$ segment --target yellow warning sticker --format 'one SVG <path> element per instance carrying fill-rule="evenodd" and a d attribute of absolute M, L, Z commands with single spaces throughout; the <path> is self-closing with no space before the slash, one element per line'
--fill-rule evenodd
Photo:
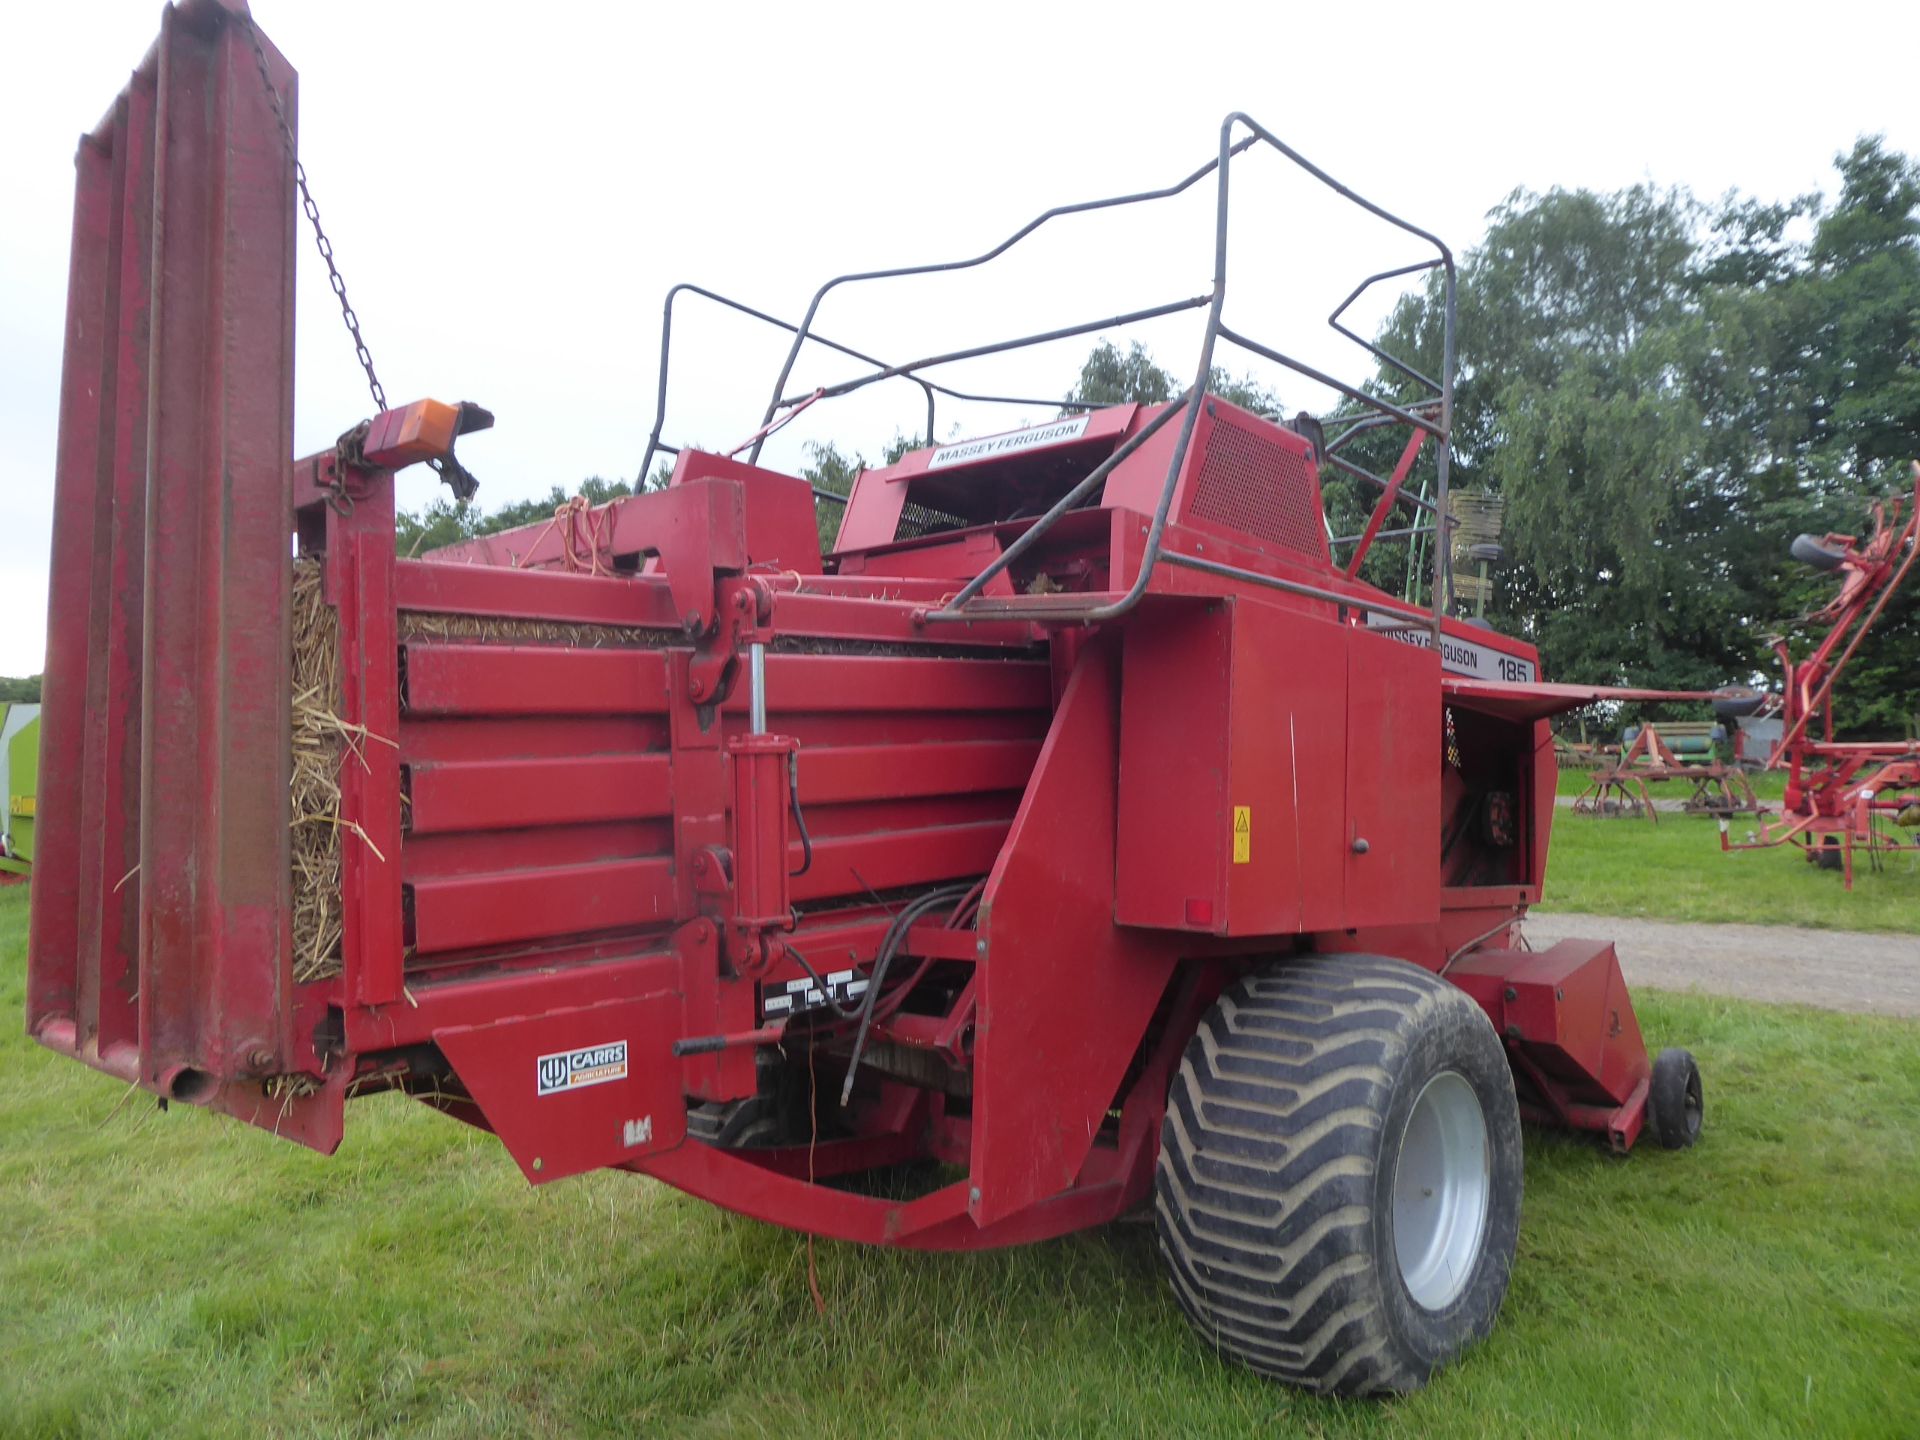
<path fill-rule="evenodd" d="M 1250 826 L 1251 806 L 1233 806 L 1233 831 L 1232 864 L 1250 864 L 1251 839 Z"/>

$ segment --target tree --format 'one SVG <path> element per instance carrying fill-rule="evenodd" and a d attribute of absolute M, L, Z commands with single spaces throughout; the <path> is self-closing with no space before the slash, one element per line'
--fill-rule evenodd
<path fill-rule="evenodd" d="M 43 677 L 39 674 L 28 677 L 0 677 L 0 703 L 40 703 Z"/>
<path fill-rule="evenodd" d="M 805 448 L 810 462 L 802 468 L 801 477 L 817 490 L 841 496 L 850 495 L 854 482 L 866 467 L 864 459 L 857 454 L 845 457 L 833 443 L 808 442 Z M 846 508 L 844 504 L 816 498 L 815 513 L 821 553 L 826 554 L 833 548 Z"/>
<path fill-rule="evenodd" d="M 1767 636 L 1824 599 L 1832 585 L 1785 560 L 1794 533 L 1858 529 L 1869 495 L 1902 485 L 1900 457 L 1920 452 L 1920 184 L 1913 163 L 1866 139 L 1837 159 L 1842 189 L 1831 211 L 1815 196 L 1771 205 L 1733 195 L 1712 211 L 1682 191 L 1517 193 L 1493 213 L 1488 234 L 1460 265 L 1454 486 L 1504 495 L 1509 556 L 1492 610 L 1502 627 L 1534 638 L 1558 678 L 1698 688 L 1770 672 Z M 1908 655 L 1920 649 L 1920 614 L 1913 595 L 1891 607 L 1871 648 L 1857 661 L 1838 709 L 1842 729 L 1895 730 L 1920 700 Z M 1380 334 L 1382 347 L 1432 374 L 1439 365 L 1441 297 L 1437 281 L 1400 304 Z M 1403 376 L 1383 366 L 1375 385 L 1402 400 L 1415 393 Z M 1816 220 L 1811 241 L 1794 238 L 1806 219 Z"/>
<path fill-rule="evenodd" d="M 815 490 L 841 496 L 850 496 L 855 481 L 868 466 L 863 456 L 856 452 L 850 456 L 843 454 L 834 443 L 809 442 L 805 446 L 808 462 L 799 473 Z M 822 555 L 829 553 L 835 544 L 846 507 L 841 503 L 816 497 L 815 513 Z M 894 465 L 909 452 L 924 445 L 924 440 L 897 432 L 883 449 L 883 465 Z"/>
<path fill-rule="evenodd" d="M 403 556 L 413 556 L 476 537 L 548 520 L 577 493 L 596 506 L 635 493 L 629 482 L 587 477 L 573 493 L 555 484 L 546 497 L 510 502 L 489 515 L 474 501 L 458 500 L 440 493 L 417 511 L 396 511 L 396 550 Z M 656 467 L 645 488 L 649 491 L 664 488 L 672 473 L 672 460 L 664 458 Z"/>
<path fill-rule="evenodd" d="M 1064 399 L 1074 408 L 1132 403 L 1159 404 L 1171 400 L 1177 391 L 1172 376 L 1154 362 L 1142 343 L 1135 340 L 1124 354 L 1109 340 L 1097 344 L 1083 364 L 1078 381 Z"/>
<path fill-rule="evenodd" d="M 1185 388 L 1155 362 L 1142 343 L 1134 340 L 1124 354 L 1111 341 L 1097 343 L 1083 364 L 1078 380 L 1064 399 L 1071 409 L 1132 403 L 1150 405 L 1168 402 Z M 1236 377 L 1217 365 L 1210 372 L 1209 392 L 1252 411 L 1272 416 L 1281 413 L 1279 397 L 1251 375 Z"/>

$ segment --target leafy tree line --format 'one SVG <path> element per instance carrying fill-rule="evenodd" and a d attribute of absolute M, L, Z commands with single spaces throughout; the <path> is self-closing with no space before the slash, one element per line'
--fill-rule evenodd
<path fill-rule="evenodd" d="M 632 484 L 625 481 L 608 481 L 592 475 L 570 492 L 555 484 L 546 498 L 510 502 L 489 513 L 478 501 L 456 499 L 440 493 L 417 511 L 399 510 L 396 514 L 397 551 L 404 556 L 416 555 L 465 540 L 551 519 L 577 492 L 596 506 L 634 493 Z M 650 490 L 663 488 L 671 472 L 670 464 L 663 462 L 655 471 L 646 488 Z"/>
<path fill-rule="evenodd" d="M 1911 491 L 1907 463 L 1920 453 L 1920 166 L 1870 137 L 1836 158 L 1838 194 L 1768 204 L 1735 194 L 1708 205 L 1683 190 L 1517 192 L 1492 213 L 1489 232 L 1460 265 L 1454 486 L 1504 495 L 1508 555 L 1488 616 L 1540 645 L 1552 675 L 1569 680 L 1694 689 L 1778 674 L 1766 641 L 1781 630 L 1805 647 L 1797 618 L 1831 597 L 1834 581 L 1788 558 L 1796 533 L 1862 532 L 1871 498 Z M 1849 732 L 1900 734 L 1920 710 L 1920 585 L 1896 596 L 1842 683 L 1836 719 Z M 1441 296 L 1437 283 L 1403 301 L 1383 328 L 1379 343 L 1430 374 L 1439 373 Z M 1382 366 L 1376 386 L 1403 400 L 1415 394 L 1404 378 Z"/>
<path fill-rule="evenodd" d="M 0 677 L 0 704 L 11 703 L 39 703 L 41 699 L 42 675 L 34 675 L 29 677 Z"/>

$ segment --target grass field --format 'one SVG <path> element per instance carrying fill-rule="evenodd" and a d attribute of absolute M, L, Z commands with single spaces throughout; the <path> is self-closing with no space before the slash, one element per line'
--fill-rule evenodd
<path fill-rule="evenodd" d="M 1643 818 L 1582 816 L 1563 806 L 1556 811 L 1543 909 L 1702 922 L 1786 923 L 1815 927 L 1920 934 L 1920 853 L 1886 856 L 1878 872 L 1867 869 L 1865 854 L 1858 855 L 1854 889 L 1848 894 L 1839 875 L 1809 865 L 1798 850 L 1786 847 L 1722 854 L 1714 819 L 1664 812 L 1655 824 Z M 1769 772 L 1752 778 L 1761 801 L 1778 803 L 1785 777 Z M 1588 781 L 1586 771 L 1562 771 L 1558 793 L 1576 796 Z M 1684 799 L 1691 788 L 1682 781 L 1648 786 L 1655 798 Z M 1737 844 L 1754 825 L 1751 819 L 1735 817 L 1731 834 Z"/>
<path fill-rule="evenodd" d="M 1920 1397 L 1920 1025 L 1647 993 L 1639 1003 L 1650 1042 L 1694 1048 L 1708 1083 L 1709 1128 L 1699 1148 L 1675 1155 L 1648 1147 L 1623 1162 L 1586 1141 L 1531 1132 L 1520 1262 L 1496 1336 L 1424 1393 L 1387 1403 L 1338 1403 L 1290 1393 L 1222 1363 L 1191 1335 L 1165 1288 L 1149 1226 L 1135 1223 L 1002 1255 L 928 1256 L 817 1246 L 824 1318 L 808 1298 L 806 1242 L 631 1177 L 606 1173 L 531 1190 L 492 1140 L 392 1096 L 355 1103 L 343 1151 L 330 1160 L 184 1106 L 159 1114 L 150 1100 L 26 1042 L 14 1021 L 0 1035 L 0 1337 L 0 1435 L 902 1435 L 1912 1435 Z M 23 1000 L 25 895 L 0 891 L 0 1011 L 18 1017 Z"/>

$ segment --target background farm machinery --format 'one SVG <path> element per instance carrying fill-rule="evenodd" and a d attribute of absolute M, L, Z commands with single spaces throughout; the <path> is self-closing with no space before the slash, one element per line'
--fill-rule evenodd
<path fill-rule="evenodd" d="M 1657 808 L 1646 787 L 1650 783 L 1683 779 L 1693 787 L 1681 806 L 1685 813 L 1727 816 L 1737 813 L 1759 814 L 1762 808 L 1741 766 L 1723 759 L 1719 748 L 1728 740 L 1725 726 L 1717 722 L 1645 722 L 1625 730 L 1619 754 L 1601 758 L 1587 787 L 1574 799 L 1575 813 L 1599 816 L 1643 816 L 1657 824 Z"/>
<path fill-rule="evenodd" d="M 1912 464 L 1912 492 L 1872 503 L 1867 535 L 1801 535 L 1793 545 L 1793 557 L 1836 576 L 1840 586 L 1828 602 L 1804 618 L 1806 624 L 1826 630 L 1805 658 L 1796 661 L 1785 636 L 1772 641 L 1783 675 L 1779 696 L 1751 703 L 1778 715 L 1784 731 L 1768 765 L 1788 772 L 1782 812 L 1743 842 L 1734 842 L 1724 820 L 1720 830 L 1723 849 L 1740 850 L 1791 844 L 1801 847 L 1808 861 L 1841 871 L 1851 889 L 1856 849 L 1864 849 L 1875 864 L 1883 853 L 1920 849 L 1920 741 L 1839 742 L 1834 739 L 1834 692 L 1841 675 L 1912 570 L 1920 547 L 1920 460 Z"/>
<path fill-rule="evenodd" d="M 34 849 L 34 829 L 37 806 L 37 780 L 40 730 L 40 705 L 31 703 L 14 702 L 0 705 L 0 797 L 4 797 L 5 811 L 0 816 L 0 883 L 16 882 L 30 875 Z"/>

